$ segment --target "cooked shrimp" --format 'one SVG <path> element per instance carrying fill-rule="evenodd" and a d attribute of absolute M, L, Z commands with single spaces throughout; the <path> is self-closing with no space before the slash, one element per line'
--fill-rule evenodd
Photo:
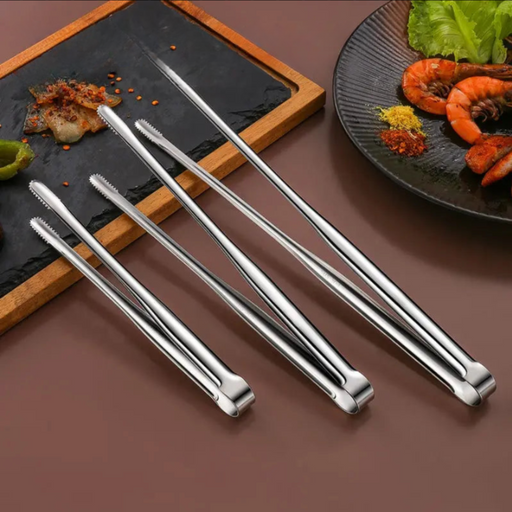
<path fill-rule="evenodd" d="M 512 79 L 512 65 L 481 65 L 466 63 L 458 63 L 444 59 L 434 58 L 432 59 L 425 59 L 414 63 L 405 70 L 402 79 L 402 86 L 404 94 L 409 101 L 421 109 L 433 114 L 446 115 L 446 99 L 455 84 L 467 78 L 475 76 L 486 76 L 503 80 Z"/>
<path fill-rule="evenodd" d="M 505 108 L 512 105 L 512 82 L 507 82 L 488 77 L 471 77 L 460 82 L 454 86 L 448 98 L 446 108 L 447 117 L 455 131 L 468 143 L 474 144 L 482 138 L 482 133 L 475 120 L 481 117 L 484 122 L 490 119 L 498 120 Z"/>
<path fill-rule="evenodd" d="M 499 160 L 512 151 L 512 136 L 493 135 L 487 136 L 484 135 L 477 144 L 471 147 L 467 154 L 465 159 L 468 166 L 471 170 L 477 174 L 483 174 L 487 171 Z"/>
<path fill-rule="evenodd" d="M 485 187 L 490 185 L 503 178 L 512 172 L 512 153 L 509 153 L 495 164 L 485 175 L 482 181 L 482 186 Z"/>

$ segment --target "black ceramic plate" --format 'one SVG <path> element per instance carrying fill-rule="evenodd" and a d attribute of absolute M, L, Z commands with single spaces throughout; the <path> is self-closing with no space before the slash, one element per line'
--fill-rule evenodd
<path fill-rule="evenodd" d="M 484 190 L 480 185 L 481 177 L 474 174 L 466 167 L 464 158 L 469 146 L 456 135 L 445 118 L 431 115 L 416 109 L 428 136 L 429 150 L 420 157 L 410 158 L 394 155 L 380 141 L 379 134 L 386 126 L 378 119 L 374 107 L 379 106 L 387 107 L 399 104 L 408 104 L 401 90 L 400 84 L 403 71 L 411 64 L 423 57 L 408 46 L 407 23 L 410 6 L 409 2 L 392 1 L 379 9 L 367 18 L 353 33 L 342 50 L 335 69 L 333 86 L 334 100 L 340 120 L 349 137 L 360 151 L 381 171 L 408 190 L 437 203 L 466 213 L 501 221 L 512 222 L 511 182 L 507 179 Z M 499 122 L 481 126 L 484 132 L 512 133 L 511 115 L 502 117 Z"/>

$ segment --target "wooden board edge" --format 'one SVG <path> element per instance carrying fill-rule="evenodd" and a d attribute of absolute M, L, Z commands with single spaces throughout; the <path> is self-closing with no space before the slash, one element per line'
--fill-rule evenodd
<path fill-rule="evenodd" d="M 221 39 L 225 41 L 228 45 L 246 56 L 250 60 L 264 69 L 275 77 L 284 81 L 287 85 L 291 87 L 294 94 L 300 87 L 311 86 L 319 87 L 319 86 L 284 63 L 267 52 L 212 16 L 189 0 L 168 0 L 166 1 L 180 10 Z"/>
<path fill-rule="evenodd" d="M 209 26 L 211 30 L 219 30 L 219 34 L 264 67 L 273 70 L 297 85 L 296 93 L 288 100 L 243 131 L 240 135 L 258 152 L 267 147 L 325 105 L 325 90 L 256 46 L 206 13 L 189 1 L 172 2 L 191 16 L 198 15 L 198 22 Z M 0 299 L 0 335 L 8 330 L 80 279 L 82 275 L 61 257 Z M 95 236 L 114 254 L 120 251 L 145 233 L 127 215 L 122 215 L 97 232 Z M 229 142 L 200 161 L 201 165 L 220 180 L 244 163 L 245 159 Z M 156 223 L 160 223 L 180 208 L 180 204 L 166 188 L 162 187 L 140 202 L 137 207 Z M 85 19 L 90 25 L 133 2 L 113 0 L 104 5 L 110 9 L 98 8 L 78 20 L 81 26 Z M 210 188 L 187 170 L 177 178 L 181 185 L 193 198 Z M 80 244 L 75 250 L 95 267 L 100 264 L 86 247 Z M 7 61 L 18 67 L 38 56 L 32 46 L 31 53 L 22 57 L 27 60 L 20 64 L 16 57 Z M 50 37 L 43 40 L 46 48 L 39 55 L 48 50 L 47 42 L 50 38 L 54 45 L 59 44 Z M 74 35 L 66 32 L 73 24 L 63 28 L 66 39 Z M 101 18 L 95 19 L 89 16 L 96 12 Z M 1 79 L 3 65 L 0 65 Z"/>

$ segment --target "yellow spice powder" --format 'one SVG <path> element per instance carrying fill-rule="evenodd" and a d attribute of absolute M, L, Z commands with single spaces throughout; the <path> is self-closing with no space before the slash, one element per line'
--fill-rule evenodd
<path fill-rule="evenodd" d="M 413 107 L 400 105 L 387 108 L 378 107 L 379 113 L 379 119 L 389 124 L 392 130 L 401 130 L 414 131 L 425 135 L 422 130 L 423 126 L 421 121 L 414 113 Z"/>

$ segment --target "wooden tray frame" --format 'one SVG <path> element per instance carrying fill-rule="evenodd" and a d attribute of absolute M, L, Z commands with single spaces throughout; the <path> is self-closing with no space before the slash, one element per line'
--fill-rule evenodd
<path fill-rule="evenodd" d="M 292 97 L 242 132 L 243 139 L 256 151 L 261 151 L 321 108 L 325 102 L 325 92 L 322 88 L 273 57 L 226 26 L 189 1 L 173 1 L 168 3 L 170 7 L 177 9 L 240 53 L 284 83 L 292 90 Z M 5 332 L 80 279 L 83 275 L 61 257 L 0 299 L 0 334 Z M 129 1 L 109 1 L 54 34 L 0 65 L 0 79 L 38 57 L 48 50 L 100 20 L 133 3 Z M 124 214 L 94 234 L 111 253 L 117 253 L 142 235 L 144 231 Z M 220 180 L 244 163 L 245 159 L 229 142 L 200 161 L 201 165 Z M 179 209 L 180 205 L 171 193 L 162 187 L 137 204 L 137 208 L 158 224 Z M 177 178 L 182 187 L 194 198 L 209 187 L 187 170 Z M 96 268 L 100 262 L 81 244 L 74 249 Z"/>

